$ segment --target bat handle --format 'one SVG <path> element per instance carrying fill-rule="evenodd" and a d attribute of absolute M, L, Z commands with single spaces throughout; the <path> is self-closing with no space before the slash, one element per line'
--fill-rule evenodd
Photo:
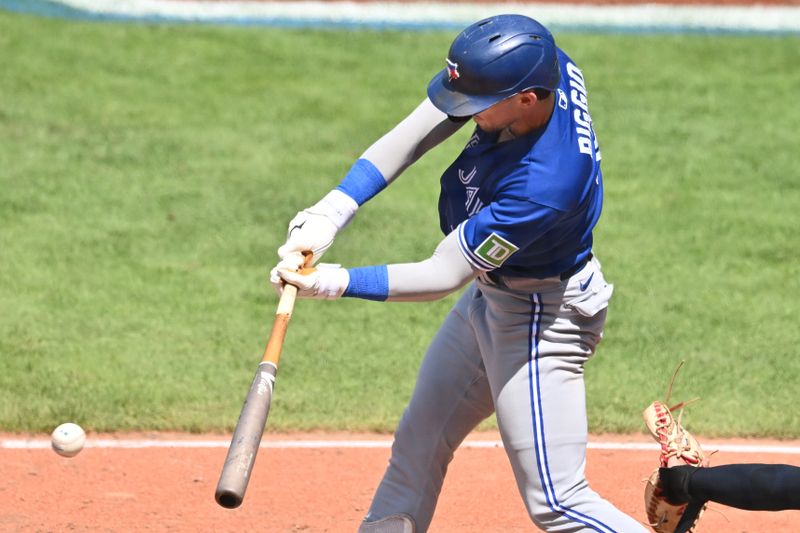
<path fill-rule="evenodd" d="M 296 286 L 289 284 L 285 284 L 278 304 L 271 334 L 266 347 L 262 358 L 262 362 L 269 362 L 273 364 L 277 367 L 289 322 L 291 317 L 297 296 L 298 290 Z M 312 262 L 313 256 L 311 252 L 304 252 L 305 261 L 303 268 L 309 268 Z"/>
<path fill-rule="evenodd" d="M 284 287 L 277 309 L 270 336 L 261 361 L 271 363 L 277 367 L 280 358 L 281 352 L 296 298 L 298 288 L 287 283 Z"/>
<path fill-rule="evenodd" d="M 297 287 L 290 284 L 286 284 L 283 289 L 276 311 L 276 315 L 283 314 L 291 315 L 292 314 L 298 291 Z"/>

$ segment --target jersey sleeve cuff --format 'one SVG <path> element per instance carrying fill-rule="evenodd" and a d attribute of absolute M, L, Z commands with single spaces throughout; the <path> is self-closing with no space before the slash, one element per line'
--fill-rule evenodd
<path fill-rule="evenodd" d="M 458 233 L 458 245 L 460 250 L 469 263 L 476 269 L 484 272 L 493 270 L 498 267 L 489 263 L 477 255 L 468 245 L 465 233 L 466 220 L 455 229 Z"/>

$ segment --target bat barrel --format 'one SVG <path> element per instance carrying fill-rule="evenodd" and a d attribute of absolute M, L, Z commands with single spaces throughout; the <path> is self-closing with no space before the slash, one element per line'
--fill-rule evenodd
<path fill-rule="evenodd" d="M 234 488 L 224 488 L 218 487 L 215 493 L 215 498 L 218 504 L 223 507 L 229 509 L 234 509 L 240 506 L 243 500 L 243 495 L 240 495 Z"/>
<path fill-rule="evenodd" d="M 245 400 L 229 449 L 215 493 L 215 499 L 220 506 L 231 509 L 236 508 L 242 503 L 258 450 L 268 415 L 277 368 L 273 362 L 262 362 L 259 366 Z"/>

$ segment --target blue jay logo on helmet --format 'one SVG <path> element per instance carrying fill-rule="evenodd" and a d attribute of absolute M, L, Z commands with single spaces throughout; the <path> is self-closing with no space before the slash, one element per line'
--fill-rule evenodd
<path fill-rule="evenodd" d="M 499 15 L 476 22 L 465 29 L 454 39 L 447 56 L 446 68 L 439 72 L 430 82 L 427 89 L 428 97 L 438 109 L 453 117 L 467 117 L 477 114 L 502 100 L 520 92 L 537 88 L 555 91 L 560 81 L 560 69 L 557 49 L 554 38 L 547 28 L 531 18 L 520 15 Z"/>
<path fill-rule="evenodd" d="M 457 80 L 460 76 L 458 70 L 458 64 L 454 62 L 447 58 L 446 60 L 448 77 L 449 81 Z"/>

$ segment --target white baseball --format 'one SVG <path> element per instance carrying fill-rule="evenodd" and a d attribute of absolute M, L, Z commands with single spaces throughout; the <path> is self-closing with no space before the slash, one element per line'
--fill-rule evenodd
<path fill-rule="evenodd" d="M 65 423 L 58 426 L 53 432 L 51 436 L 51 444 L 54 451 L 60 455 L 66 457 L 72 457 L 78 454 L 83 448 L 86 437 L 84 430 L 78 425 L 74 423 Z"/>

